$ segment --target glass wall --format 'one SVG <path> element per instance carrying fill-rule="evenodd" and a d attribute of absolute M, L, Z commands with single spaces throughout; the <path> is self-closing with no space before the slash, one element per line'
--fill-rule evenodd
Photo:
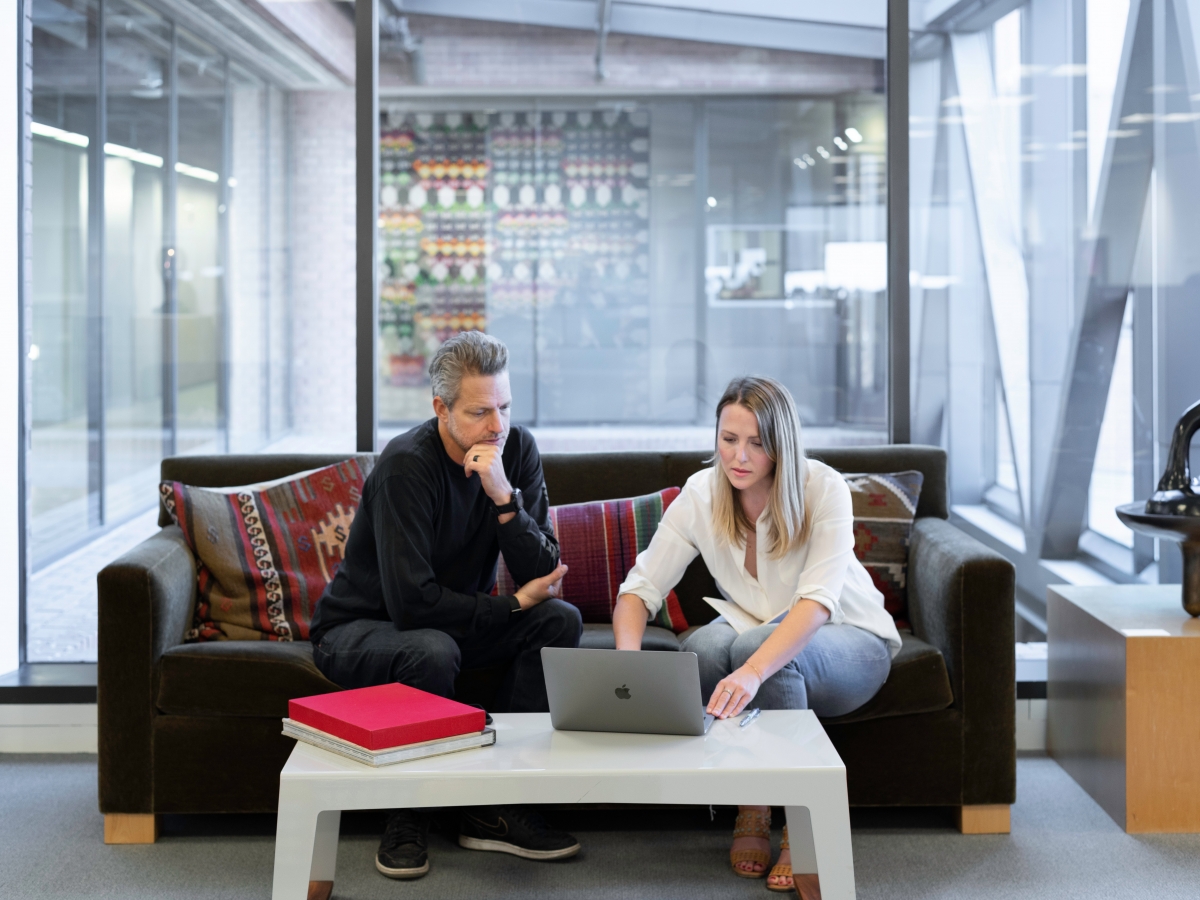
<path fill-rule="evenodd" d="M 1200 7 L 1194 0 L 1033 0 L 991 21 L 937 19 L 912 36 L 911 99 L 914 440 L 943 444 L 950 452 L 952 500 L 962 521 L 988 532 L 1021 565 L 1023 600 L 1037 608 L 1049 574 L 1061 581 L 1063 561 L 1084 562 L 1115 580 L 1179 581 L 1179 550 L 1132 535 L 1116 518 L 1112 507 L 1148 496 L 1156 488 L 1175 421 L 1200 395 L 1200 358 L 1192 348 L 1200 321 L 1200 258 L 1192 248 L 1200 165 L 1200 81 L 1196 81 Z"/>
<path fill-rule="evenodd" d="M 146 508 L 145 494 L 156 486 L 158 464 L 171 431 L 171 386 L 164 382 L 164 328 L 171 320 L 163 314 L 173 305 L 171 193 L 179 179 L 169 171 L 175 149 L 171 132 L 171 57 L 173 36 L 170 24 L 147 8 L 117 1 L 105 3 L 103 211 L 103 287 L 95 301 L 100 310 L 99 385 L 102 411 L 98 422 L 104 467 L 96 492 L 102 512 L 98 526 L 122 520 Z"/>
<path fill-rule="evenodd" d="M 487 330 L 509 344 L 516 421 L 535 427 L 542 449 L 710 445 L 713 405 L 731 376 L 752 372 L 781 378 L 797 398 L 810 446 L 885 441 L 887 436 L 886 105 L 880 40 L 841 56 L 818 51 L 815 39 L 802 50 L 754 51 L 756 84 L 749 84 L 740 45 L 623 36 L 596 76 L 592 54 L 576 55 L 595 34 L 519 24 L 412 16 L 382 21 L 379 220 L 380 288 L 379 378 L 380 442 L 431 415 L 427 363 L 442 341 L 461 330 Z M 468 39 L 489 63 L 487 72 L 461 67 L 443 51 Z M 422 99 L 431 86 L 448 88 L 441 100 Z"/>
<path fill-rule="evenodd" d="M 262 74 L 264 59 L 244 59 L 201 39 L 138 0 L 61 0 L 32 6 L 32 292 L 28 299 L 29 420 L 25 472 L 28 500 L 27 661 L 67 661 L 95 659 L 95 575 L 97 570 L 156 529 L 159 463 L 167 455 L 281 450 L 353 450 L 353 420 L 328 383 L 353 380 L 353 232 L 346 232 L 305 239 L 304 287 L 292 292 L 293 168 L 306 170 L 299 202 L 319 218 L 330 195 L 342 191 L 353 221 L 352 92 L 346 87 L 295 98 Z M 304 363 L 323 376 L 296 389 L 292 378 L 297 343 Z M 294 153 L 293 118 L 308 134 L 323 126 L 322 142 Z M 309 315 L 298 342 L 293 325 L 294 304 L 323 309 L 327 321 Z M 313 271 L 332 272 L 320 286 L 306 283 Z"/>

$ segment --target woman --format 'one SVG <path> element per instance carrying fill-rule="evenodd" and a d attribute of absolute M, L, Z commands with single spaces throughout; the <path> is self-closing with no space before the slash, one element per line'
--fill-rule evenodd
<path fill-rule="evenodd" d="M 883 684 L 902 642 L 880 594 L 856 556 L 849 486 L 837 471 L 804 455 L 799 418 L 788 390 L 773 379 L 749 376 L 732 380 L 717 405 L 716 464 L 693 475 L 665 514 L 651 542 L 620 587 L 613 620 L 617 649 L 638 650 L 647 624 L 698 553 L 725 597 L 764 623 L 786 613 L 777 624 L 764 624 L 740 635 L 721 617 L 690 634 L 681 649 L 697 653 L 707 711 L 721 719 L 740 714 L 753 699 L 761 709 L 811 709 L 824 718 L 848 713 L 870 700 Z M 763 878 L 770 860 L 770 807 L 740 806 L 730 858 L 735 874 L 749 878 Z M 768 878 L 768 889 L 789 892 L 794 887 L 784 830 L 784 852 Z"/>

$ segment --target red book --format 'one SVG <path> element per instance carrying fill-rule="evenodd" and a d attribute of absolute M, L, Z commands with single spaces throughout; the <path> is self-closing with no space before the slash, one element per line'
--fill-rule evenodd
<path fill-rule="evenodd" d="M 378 750 L 483 731 L 485 724 L 485 711 L 398 683 L 384 685 L 289 700 L 289 717 L 295 721 L 371 750 Z"/>

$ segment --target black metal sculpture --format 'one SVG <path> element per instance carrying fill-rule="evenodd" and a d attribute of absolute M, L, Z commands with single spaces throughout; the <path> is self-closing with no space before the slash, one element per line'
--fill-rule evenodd
<path fill-rule="evenodd" d="M 1180 542 L 1183 558 L 1183 607 L 1192 617 L 1200 616 L 1200 492 L 1200 478 L 1193 480 L 1190 470 L 1190 448 L 1193 437 L 1200 428 L 1200 401 L 1186 411 L 1175 427 L 1166 468 L 1160 480 L 1157 491 L 1144 503 L 1125 504 L 1115 509 L 1120 520 L 1133 530 L 1159 538 Z"/>

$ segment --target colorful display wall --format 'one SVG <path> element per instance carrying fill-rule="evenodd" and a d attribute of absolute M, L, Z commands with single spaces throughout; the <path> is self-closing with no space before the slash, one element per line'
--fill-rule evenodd
<path fill-rule="evenodd" d="M 487 330 L 489 317 L 518 315 L 530 318 L 538 346 L 568 347 L 582 338 L 555 327 L 551 310 L 561 303 L 574 304 L 582 292 L 601 297 L 602 316 L 591 315 L 587 342 L 633 340 L 627 307 L 645 308 L 648 291 L 649 115 L 640 110 L 461 113 L 426 113 L 389 109 L 382 114 L 381 131 L 381 418 L 385 421 L 410 421 L 428 416 L 427 362 L 443 341 L 463 330 Z"/>

